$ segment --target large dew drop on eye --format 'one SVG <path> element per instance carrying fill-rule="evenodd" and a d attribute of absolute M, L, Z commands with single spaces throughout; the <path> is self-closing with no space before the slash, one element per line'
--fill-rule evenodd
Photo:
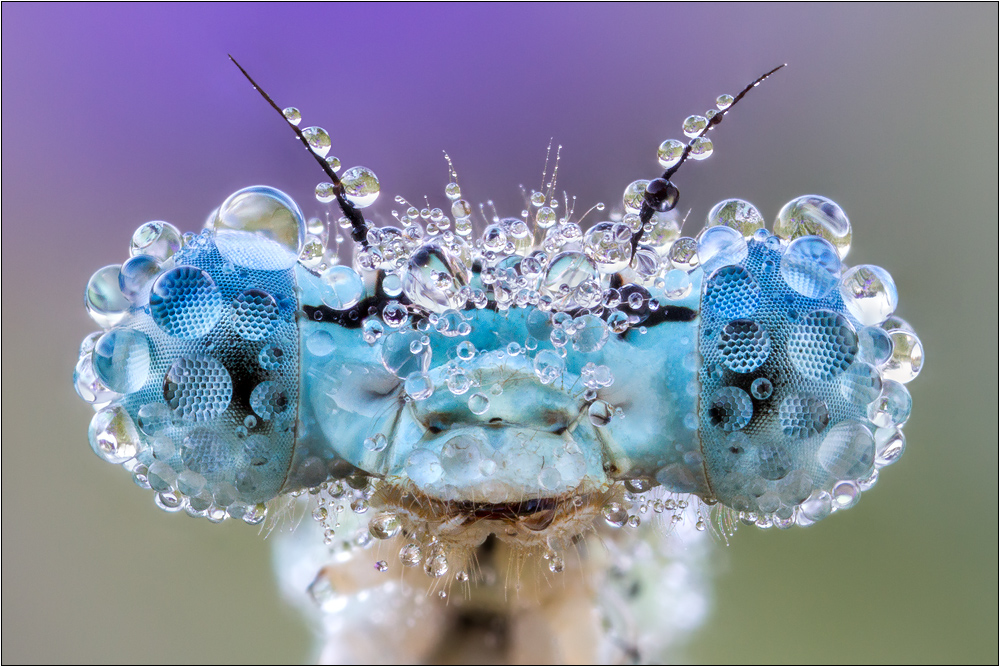
<path fill-rule="evenodd" d="M 266 186 L 253 186 L 238 191 L 228 197 L 220 207 L 211 225 L 216 235 L 215 242 L 224 258 L 238 266 L 260 270 L 283 270 L 292 267 L 296 262 L 305 242 L 305 219 L 297 204 L 285 192 Z"/>
<path fill-rule="evenodd" d="M 357 166 L 351 168 L 344 172 L 341 178 L 345 196 L 351 204 L 358 208 L 364 208 L 372 205 L 379 196 L 380 188 L 379 180 L 373 171 L 365 167 Z"/>
<path fill-rule="evenodd" d="M 124 317 L 131 305 L 126 295 L 122 293 L 120 286 L 120 265 L 112 265 L 101 268 L 93 274 L 88 283 L 85 294 L 85 306 L 89 314 L 94 321 L 105 329 L 110 328 L 116 324 Z"/>
<path fill-rule="evenodd" d="M 839 205 L 827 198 L 816 195 L 805 195 L 792 200 L 782 207 L 774 224 L 774 234 L 782 239 L 790 241 L 800 237 L 813 235 L 823 237 L 836 248 L 841 260 L 846 256 L 850 248 L 852 237 L 851 225 L 846 215 Z"/>
<path fill-rule="evenodd" d="M 126 410 L 120 406 L 110 406 L 101 410 L 94 415 L 89 428 L 89 439 L 93 450 L 96 454 L 109 463 L 120 464 L 134 457 L 138 452 L 138 444 L 140 440 L 140 436 Z"/>
<path fill-rule="evenodd" d="M 791 242 L 780 261 L 780 272 L 783 279 L 793 290 L 806 297 L 817 299 L 825 298 L 837 285 L 840 278 L 842 266 L 836 250 L 832 244 L 818 236 L 799 237 Z"/>
<path fill-rule="evenodd" d="M 859 421 L 845 420 L 832 427 L 824 438 L 817 453 L 818 462 L 833 478 L 854 480 L 866 476 L 871 470 L 874 463 L 875 451 L 875 440 L 870 430 Z"/>
<path fill-rule="evenodd" d="M 911 382 L 919 373 L 923 364 L 923 349 L 922 344 L 918 337 L 910 331 L 902 329 L 894 329 L 888 332 L 892 343 L 892 353 L 882 370 L 882 374 L 885 379 L 903 383 Z"/>
<path fill-rule="evenodd" d="M 98 378 L 109 388 L 119 393 L 125 394 L 135 392 L 144 385 L 149 374 L 150 362 L 149 342 L 145 334 L 135 329 L 114 329 L 104 334 L 98 341 L 93 352 L 93 366 Z"/>
<path fill-rule="evenodd" d="M 699 234 L 697 244 L 697 254 L 701 265 L 706 274 L 710 274 L 720 267 L 741 263 L 747 257 L 748 251 L 747 242 L 740 232 L 732 228 L 724 226 L 707 227 Z"/>
<path fill-rule="evenodd" d="M 749 202 L 734 198 L 718 202 L 709 212 L 706 227 L 725 226 L 735 229 L 748 239 L 759 229 L 763 228 L 765 223 L 763 217 L 757 208 Z"/>
<path fill-rule="evenodd" d="M 178 229 L 169 223 L 161 221 L 150 221 L 140 226 L 134 233 L 131 241 L 130 252 L 131 256 L 148 255 L 160 262 L 165 261 L 181 248 L 181 235 Z"/>
<path fill-rule="evenodd" d="M 844 275 L 840 285 L 840 292 L 847 310 L 864 325 L 871 326 L 883 322 L 895 309 L 898 303 L 898 297 L 896 287 L 889 273 L 880 267 L 872 265 L 859 265 L 851 269 Z"/>

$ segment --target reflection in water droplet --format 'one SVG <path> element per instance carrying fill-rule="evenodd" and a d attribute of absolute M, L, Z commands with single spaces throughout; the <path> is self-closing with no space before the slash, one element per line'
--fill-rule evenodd
<path fill-rule="evenodd" d="M 892 314 L 898 304 L 898 296 L 895 284 L 889 273 L 880 267 L 872 265 L 860 265 L 851 268 L 844 275 L 840 285 L 840 292 L 847 310 L 864 325 L 871 326 L 879 324 Z"/>
<path fill-rule="evenodd" d="M 746 239 L 752 237 L 756 231 L 764 227 L 765 221 L 757 208 L 749 202 L 736 198 L 719 201 L 709 212 L 706 226 L 723 225 L 738 230 Z"/>
<path fill-rule="evenodd" d="M 364 284 L 360 275 L 350 267 L 342 265 L 335 265 L 322 274 L 321 280 L 329 289 L 323 293 L 322 297 L 325 304 L 331 308 L 338 311 L 348 310 L 360 302 L 364 293 Z"/>
<path fill-rule="evenodd" d="M 668 169 L 676 164 L 680 159 L 684 149 L 685 144 L 678 140 L 674 139 L 667 139 L 660 144 L 657 151 L 657 155 L 659 163 L 664 169 Z"/>
<path fill-rule="evenodd" d="M 923 365 L 923 351 L 922 344 L 918 337 L 910 331 L 901 329 L 893 329 L 888 332 L 892 345 L 892 352 L 889 359 L 882 368 L 882 374 L 885 379 L 903 383 L 908 383 L 918 375 Z"/>
<path fill-rule="evenodd" d="M 341 179 L 344 190 L 344 195 L 356 208 L 364 208 L 373 204 L 378 197 L 380 190 L 380 182 L 373 171 L 365 167 L 358 166 L 349 169 L 342 174 Z"/>
<path fill-rule="evenodd" d="M 823 237 L 835 247 L 841 259 L 846 256 L 850 248 L 852 237 L 851 227 L 848 218 L 839 205 L 827 198 L 816 195 L 805 195 L 792 200 L 783 206 L 779 212 L 774 225 L 774 234 L 782 239 L 790 241 L 800 237 L 814 235 Z"/>
<path fill-rule="evenodd" d="M 328 133 L 321 127 L 312 126 L 302 130 L 302 134 L 306 139 L 312 151 L 321 157 L 325 157 L 331 148 L 331 140 Z"/>

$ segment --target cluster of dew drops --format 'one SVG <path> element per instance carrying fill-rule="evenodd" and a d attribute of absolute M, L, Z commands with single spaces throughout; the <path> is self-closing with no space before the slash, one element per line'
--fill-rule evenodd
<path fill-rule="evenodd" d="M 375 345 L 387 330 L 401 329 L 413 320 L 417 329 L 431 327 L 448 336 L 468 336 L 472 326 L 463 311 L 471 306 L 481 310 L 493 302 L 499 311 L 533 305 L 544 317 L 554 349 L 536 352 L 533 369 L 544 384 L 559 375 L 568 346 L 582 353 L 599 351 L 612 333 L 621 334 L 633 327 L 643 334 L 642 319 L 661 305 L 644 287 L 655 286 L 668 301 L 686 298 L 693 289 L 689 273 L 700 266 L 706 269 L 747 239 L 764 230 L 764 218 L 752 204 L 736 198 L 714 205 L 698 238 L 681 236 L 679 219 L 674 212 L 656 213 L 644 224 L 639 215 L 649 180 L 631 182 L 623 192 L 623 212 L 584 231 L 574 218 L 575 198 L 564 197 L 564 214 L 555 195 L 556 167 L 541 191 L 532 190 L 519 217 L 500 218 L 491 200 L 477 207 L 486 227 L 474 238 L 473 206 L 464 199 L 453 168 L 446 190 L 451 216 L 440 208 L 414 206 L 401 197 L 394 198 L 405 209 L 391 213 L 401 226 L 369 227 L 365 244 L 354 247 L 356 265 L 367 271 L 384 271 L 383 290 L 391 299 L 404 294 L 417 309 L 393 300 L 362 322 L 364 341 Z M 299 262 L 322 275 L 346 309 L 361 300 L 362 282 L 353 269 L 339 265 L 338 247 L 344 240 L 340 231 L 330 240 L 324 222 L 311 218 Z M 600 512 L 611 527 L 639 526 L 645 512 L 668 515 L 670 524 L 683 521 L 690 498 L 649 489 L 647 481 L 631 480 L 621 501 L 608 501 Z M 312 517 L 324 526 L 327 544 L 334 546 L 339 517 L 348 507 L 357 514 L 368 512 L 372 489 L 368 480 L 329 482 L 308 492 L 318 498 Z M 712 156 L 713 144 L 703 133 L 713 117 L 733 105 L 733 96 L 720 95 L 713 110 L 686 118 L 681 128 L 689 143 L 670 138 L 659 145 L 656 158 L 664 170 L 675 166 L 685 155 L 698 161 Z M 431 535 L 425 544 L 413 540 L 402 547 L 398 559 L 407 567 L 423 566 L 428 575 L 441 578 L 450 570 L 445 548 Z M 600 427 L 623 413 L 597 399 L 597 389 L 614 383 L 609 368 L 589 363 L 583 370 L 591 422 Z M 355 166 L 340 175 L 343 196 L 357 208 L 367 208 L 377 200 L 381 185 L 372 170 Z M 844 255 L 851 242 L 850 229 L 834 238 L 820 229 L 803 227 L 794 216 L 798 200 L 791 201 L 779 213 L 774 232 L 783 240 L 820 233 Z M 345 548 L 366 547 L 375 539 L 391 539 L 401 532 L 400 518 L 388 510 L 373 516 L 367 529 L 341 544 Z M 331 139 L 324 129 L 310 126 L 302 131 L 312 150 L 338 172 L 341 160 L 329 155 Z M 447 386 L 456 397 L 479 385 L 454 364 Z M 440 263 L 416 269 L 410 260 L 429 243 L 442 251 Z M 407 378 L 406 392 L 413 401 L 428 397 L 433 387 L 426 378 Z M 532 338 L 512 342 L 497 354 L 513 356 L 535 352 L 539 342 Z M 326 181 L 316 186 L 316 200 L 327 204 L 337 198 L 337 186 Z M 482 415 L 489 407 L 489 397 L 477 391 L 469 397 L 469 410 Z M 364 445 L 378 452 L 388 446 L 384 434 L 375 434 Z M 563 571 L 563 558 L 555 551 L 545 554 L 552 572 Z M 478 352 L 467 340 L 457 348 L 459 358 L 467 361 Z M 482 288 L 470 286 L 473 261 L 480 262 Z M 415 338 L 409 352 L 415 355 L 427 346 L 427 336 Z M 302 120 L 298 109 L 284 109 L 285 118 L 295 126 Z M 619 289 L 607 287 L 613 274 L 621 274 L 628 283 Z M 698 500 L 696 529 L 705 530 L 704 508 Z M 865 299 L 891 301 L 895 295 L 870 294 Z M 352 227 L 346 215 L 337 221 L 341 231 Z M 375 568 L 385 572 L 388 564 L 380 559 Z M 455 578 L 466 581 L 469 574 L 460 570 Z M 590 210 L 604 211 L 601 202 Z M 725 534 L 735 527 L 721 526 Z"/>

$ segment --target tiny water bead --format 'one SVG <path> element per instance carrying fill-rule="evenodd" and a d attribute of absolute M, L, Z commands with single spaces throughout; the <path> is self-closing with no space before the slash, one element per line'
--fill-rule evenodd
<path fill-rule="evenodd" d="M 287 107 L 282 110 L 282 113 L 286 120 L 292 125 L 297 126 L 301 121 L 301 114 L 299 109 L 295 107 Z"/>

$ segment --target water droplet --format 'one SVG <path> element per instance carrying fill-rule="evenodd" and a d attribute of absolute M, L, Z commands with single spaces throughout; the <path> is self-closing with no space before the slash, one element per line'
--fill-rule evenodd
<path fill-rule="evenodd" d="M 470 411 L 477 415 L 481 415 L 488 411 L 490 405 L 490 401 L 488 397 L 482 393 L 478 392 L 469 396 L 468 405 Z"/>
<path fill-rule="evenodd" d="M 382 309 L 382 318 L 385 324 L 395 329 L 401 328 L 408 318 L 408 312 L 406 307 L 395 301 L 391 301 Z"/>
<path fill-rule="evenodd" d="M 880 267 L 872 265 L 860 265 L 851 268 L 844 275 L 840 285 L 840 292 L 847 310 L 863 325 L 870 326 L 879 324 L 892 314 L 898 304 L 898 296 L 895 284 L 889 273 Z"/>
<path fill-rule="evenodd" d="M 572 338 L 572 345 L 574 350 L 584 353 L 596 352 L 603 348 L 609 337 L 610 333 L 604 320 L 596 316 L 587 314 L 577 318 L 574 322 L 575 333 Z"/>
<path fill-rule="evenodd" d="M 342 311 L 348 310 L 358 304 L 364 296 L 364 284 L 362 278 L 353 268 L 342 265 L 335 265 L 322 274 L 321 279 L 324 285 L 328 288 L 322 295 L 323 302 L 333 310 Z"/>
<path fill-rule="evenodd" d="M 671 246 L 668 254 L 668 258 L 673 266 L 688 273 L 699 266 L 698 246 L 698 241 L 689 237 L 681 237 L 676 239 Z"/>
<path fill-rule="evenodd" d="M 565 367 L 565 362 L 559 354 L 552 350 L 545 349 L 538 352 L 533 361 L 533 368 L 536 375 L 543 384 L 549 384 L 562 377 Z"/>
<path fill-rule="evenodd" d="M 433 383 L 430 377 L 427 373 L 419 372 L 414 372 L 407 376 L 404 383 L 404 389 L 407 395 L 412 399 L 417 401 L 429 398 L 433 393 L 434 388 Z"/>
<path fill-rule="evenodd" d="M 438 481 L 444 472 L 440 460 L 436 454 L 427 449 L 419 448 L 412 451 L 406 460 L 405 473 L 412 482 L 418 486 L 430 485 Z"/>
<path fill-rule="evenodd" d="M 461 261 L 438 244 L 428 244 L 413 252 L 407 264 L 407 268 L 402 280 L 403 289 L 409 299 L 415 304 L 436 312 L 464 307 L 466 300 L 462 288 L 471 280 L 471 274 Z"/>
<path fill-rule="evenodd" d="M 685 136 L 692 138 L 696 136 L 707 127 L 708 121 L 704 116 L 696 115 L 691 115 L 684 120 L 682 128 Z"/>
<path fill-rule="evenodd" d="M 719 110 L 725 110 L 729 108 L 734 102 L 734 97 L 728 94 L 724 94 L 717 97 L 716 101 L 716 105 Z"/>
<path fill-rule="evenodd" d="M 159 262 L 163 262 L 179 250 L 182 244 L 180 231 L 170 223 L 159 221 L 151 221 L 143 224 L 133 234 L 130 247 L 130 255 L 134 257 L 140 255 L 147 255 Z"/>
<path fill-rule="evenodd" d="M 645 197 L 645 192 L 650 180 L 641 179 L 635 181 L 628 185 L 623 194 L 623 204 L 627 213 L 634 213 L 639 214 Z"/>
<path fill-rule="evenodd" d="M 345 196 L 356 208 L 364 208 L 373 204 L 379 195 L 380 189 L 380 182 L 373 171 L 365 167 L 358 166 L 346 170 L 341 178 Z"/>
<path fill-rule="evenodd" d="M 88 283 L 85 294 L 85 305 L 88 313 L 95 322 L 104 328 L 110 328 L 116 324 L 124 317 L 131 305 L 130 301 L 122 292 L 120 286 L 121 265 L 110 265 L 100 269 L 92 275 Z"/>
<path fill-rule="evenodd" d="M 741 263 L 748 256 L 748 248 L 746 240 L 740 232 L 729 227 L 721 226 L 704 228 L 699 234 L 697 244 L 698 260 L 707 276 L 720 267 Z"/>
<path fill-rule="evenodd" d="M 710 157 L 714 151 L 714 146 L 712 141 L 707 137 L 700 137 L 693 140 L 691 146 L 690 157 L 695 160 L 704 160 Z"/>
<path fill-rule="evenodd" d="M 263 421 L 268 421 L 285 412 L 290 404 L 288 396 L 278 383 L 271 381 L 265 381 L 257 385 L 251 393 L 249 401 L 252 409 Z"/>
<path fill-rule="evenodd" d="M 331 140 L 329 134 L 322 127 L 311 126 L 302 130 L 302 134 L 306 139 L 310 148 L 313 152 L 321 157 L 325 157 L 328 153 L 331 147 Z"/>
<path fill-rule="evenodd" d="M 266 186 L 253 186 L 236 191 L 223 202 L 211 224 L 215 234 L 215 242 L 224 258 L 238 266 L 261 270 L 282 270 L 295 265 L 305 240 L 305 218 L 297 205 L 285 192 Z M 256 238 L 249 240 L 245 234 L 253 234 Z M 266 239 L 270 244 L 264 245 L 260 242 Z"/>
<path fill-rule="evenodd" d="M 384 327 L 381 321 L 373 317 L 365 320 L 362 326 L 362 337 L 364 341 L 370 345 L 374 345 L 382 336 L 384 332 Z"/>
<path fill-rule="evenodd" d="M 451 210 L 452 216 L 457 219 L 470 217 L 472 213 L 472 207 L 467 201 L 460 199 L 452 203 Z"/>
<path fill-rule="evenodd" d="M 754 380 L 751 384 L 751 395 L 759 400 L 764 400 L 770 397 L 773 392 L 773 385 L 769 379 L 761 377 Z"/>
<path fill-rule="evenodd" d="M 874 462 L 875 452 L 875 443 L 871 431 L 865 426 L 857 421 L 845 420 L 831 427 L 822 442 L 817 452 L 817 459 L 821 466 L 836 479 L 858 479 L 868 474 Z"/>
<path fill-rule="evenodd" d="M 806 297 L 817 299 L 825 298 L 837 285 L 840 280 L 842 266 L 837 251 L 831 243 L 818 236 L 806 236 L 797 238 L 791 242 L 780 260 L 780 272 L 783 279 L 792 289 Z"/>
<path fill-rule="evenodd" d="M 95 414 L 91 421 L 88 434 L 90 443 L 94 452 L 105 461 L 114 464 L 121 464 L 137 455 L 139 445 L 141 441 L 140 436 L 126 410 L 120 406 L 111 406 L 102 409 Z"/>
<path fill-rule="evenodd" d="M 320 182 L 315 189 L 315 196 L 318 201 L 322 203 L 328 203 L 333 201 L 336 199 L 337 191 L 333 183 L 327 182 Z"/>
<path fill-rule="evenodd" d="M 537 226 L 541 229 L 547 229 L 553 226 L 556 221 L 556 213 L 551 207 L 543 206 L 536 211 L 535 219 Z"/>
<path fill-rule="evenodd" d="M 382 512 L 375 515 L 369 522 L 369 532 L 375 539 L 384 540 L 390 539 L 396 536 L 401 530 L 401 524 L 397 515 L 391 512 Z"/>
<path fill-rule="evenodd" d="M 756 231 L 764 227 L 765 221 L 757 208 L 752 204 L 744 200 L 732 198 L 720 201 L 709 212 L 706 226 L 723 225 L 737 230 L 746 238 L 751 238 Z"/>
<path fill-rule="evenodd" d="M 660 144 L 657 151 L 658 161 L 662 168 L 668 169 L 677 164 L 682 156 L 685 144 L 678 140 L 674 139 L 667 139 Z"/>
<path fill-rule="evenodd" d="M 783 206 L 776 219 L 774 226 L 774 234 L 782 239 L 790 241 L 800 237 L 813 235 L 823 237 L 835 247 L 842 260 L 849 252 L 852 236 L 851 228 L 848 218 L 839 205 L 827 198 L 816 195 L 805 195 L 792 200 Z"/>
<path fill-rule="evenodd" d="M 847 400 L 856 405 L 866 406 L 876 399 L 882 391 L 882 379 L 876 369 L 870 364 L 859 362 L 854 364 L 839 377 L 841 395 Z"/>
<path fill-rule="evenodd" d="M 375 452 L 381 452 L 387 447 L 388 443 L 386 436 L 381 433 L 377 433 L 371 437 L 365 439 L 363 444 L 364 444 L 365 449 Z"/>
<path fill-rule="evenodd" d="M 443 550 L 439 547 L 431 550 L 424 563 L 424 570 L 427 575 L 436 578 L 442 577 L 448 572 L 449 564 L 446 556 Z M 445 590 L 440 592 L 446 594 Z"/>
<path fill-rule="evenodd" d="M 601 427 L 606 426 L 611 420 L 614 415 L 613 409 L 606 401 L 597 400 L 592 403 L 588 409 L 588 416 L 590 421 L 594 426 Z"/>
<path fill-rule="evenodd" d="M 140 331 L 129 329 L 113 329 L 103 335 L 97 342 L 93 351 L 92 363 L 97 376 L 105 386 L 118 393 L 127 394 L 137 391 L 144 385 L 149 375 L 150 361 L 150 348 L 148 338 Z"/>
<path fill-rule="evenodd" d="M 285 350 L 278 344 L 274 343 L 270 343 L 262 347 L 258 357 L 258 362 L 263 369 L 268 370 L 276 370 L 281 366 L 286 356 Z"/>
<path fill-rule="evenodd" d="M 712 395 L 708 408 L 708 413 L 711 423 L 724 431 L 729 432 L 741 430 L 748 424 L 753 415 L 753 405 L 751 399 L 744 391 L 736 387 L 727 386 L 717 389 Z"/>
<path fill-rule="evenodd" d="M 295 107 L 288 107 L 282 110 L 282 113 L 285 118 L 291 125 L 296 126 L 301 122 L 301 114 L 299 109 Z"/>
<path fill-rule="evenodd" d="M 422 557 L 421 548 L 419 544 L 414 543 L 410 543 L 403 546 L 400 551 L 399 556 L 400 562 L 407 567 L 414 567 L 420 564 Z"/>
<path fill-rule="evenodd" d="M 613 527 L 622 527 L 628 522 L 628 511 L 619 503 L 613 501 L 605 504 L 602 508 L 602 514 L 606 522 Z"/>
<path fill-rule="evenodd" d="M 881 370 L 883 379 L 891 380 L 902 383 L 907 383 L 914 379 L 922 369 L 923 361 L 923 351 L 922 344 L 918 337 L 910 331 L 902 329 L 893 329 L 888 332 L 892 345 L 892 354 Z"/>
<path fill-rule="evenodd" d="M 905 438 L 903 433 L 898 427 L 894 427 L 881 428 L 877 429 L 875 433 L 876 453 L 876 466 L 883 467 L 892 464 L 900 457 L 905 449 Z"/>
<path fill-rule="evenodd" d="M 876 427 L 885 428 L 895 426 L 902 426 L 909 418 L 912 408 L 912 399 L 908 391 L 903 384 L 886 378 L 882 385 L 882 390 L 877 399 L 868 405 L 867 416 Z"/>

